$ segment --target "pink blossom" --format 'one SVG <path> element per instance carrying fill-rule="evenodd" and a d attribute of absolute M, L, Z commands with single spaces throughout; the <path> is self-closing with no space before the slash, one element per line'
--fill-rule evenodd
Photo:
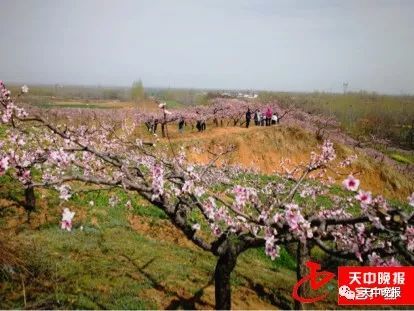
<path fill-rule="evenodd" d="M 270 260 L 275 260 L 276 258 L 280 256 L 280 247 L 279 245 L 275 245 L 266 241 L 265 246 L 265 251 L 266 255 L 270 257 L 272 259 Z"/>
<path fill-rule="evenodd" d="M 186 180 L 183 185 L 181 190 L 182 190 L 183 193 L 189 193 L 193 191 L 194 185 L 194 181 L 190 179 L 191 180 Z"/>
<path fill-rule="evenodd" d="M 350 191 L 357 191 L 360 184 L 360 181 L 352 176 L 353 175 L 349 175 L 342 183 L 345 188 Z"/>
<path fill-rule="evenodd" d="M 387 266 L 401 266 L 401 264 L 395 257 L 391 257 L 391 258 L 385 260 L 384 265 Z"/>
<path fill-rule="evenodd" d="M 407 250 L 410 251 L 414 251 L 414 227 L 412 226 L 408 226 L 405 231 L 405 233 L 401 236 L 402 240 L 406 241 L 407 246 Z"/>
<path fill-rule="evenodd" d="M 216 225 L 214 225 L 212 229 L 213 230 L 213 234 L 218 237 L 219 236 L 222 234 L 222 230 Z"/>
<path fill-rule="evenodd" d="M 31 179 L 31 175 L 30 170 L 25 169 L 21 169 L 17 172 L 17 176 L 20 182 L 24 183 L 22 184 L 27 184 Z"/>
<path fill-rule="evenodd" d="M 358 157 L 355 153 L 354 155 L 349 156 L 344 160 L 339 163 L 339 167 L 346 167 L 351 165 Z"/>
<path fill-rule="evenodd" d="M 60 167 L 66 166 L 72 161 L 73 157 L 74 156 L 70 155 L 61 148 L 59 150 L 51 151 L 49 154 L 49 159 L 52 163 L 56 164 Z"/>
<path fill-rule="evenodd" d="M 383 265 L 383 261 L 381 257 L 375 252 L 372 252 L 374 253 L 368 255 L 368 261 L 371 266 L 381 266 Z"/>
<path fill-rule="evenodd" d="M 199 187 L 195 187 L 194 189 L 194 193 L 197 197 L 201 197 L 205 192 L 204 188 L 197 186 Z"/>
<path fill-rule="evenodd" d="M 361 202 L 361 204 L 368 205 L 372 203 L 372 197 L 371 192 L 366 192 L 362 190 L 361 189 L 355 197 L 357 200 Z"/>
<path fill-rule="evenodd" d="M 67 201 L 71 196 L 70 192 L 71 188 L 69 185 L 62 185 L 57 188 L 57 189 L 60 193 L 59 198 L 63 200 Z"/>
<path fill-rule="evenodd" d="M 152 181 L 153 199 L 155 199 L 159 197 L 164 194 L 164 169 L 162 165 L 160 164 L 156 164 L 152 166 Z"/>
<path fill-rule="evenodd" d="M 309 165 L 309 169 L 314 169 L 322 167 L 336 158 L 336 153 L 332 142 L 328 140 L 325 140 L 321 149 L 322 149 L 320 154 L 317 154 L 314 152 L 311 153 L 311 162 Z"/>
<path fill-rule="evenodd" d="M 275 213 L 273 217 L 273 222 L 277 224 L 278 223 L 283 219 L 283 215 L 279 213 Z"/>
<path fill-rule="evenodd" d="M 310 227 L 310 223 L 305 219 L 301 213 L 299 206 L 296 204 L 286 204 L 285 217 L 287 223 L 290 229 L 290 231 L 302 241 L 304 241 L 308 238 L 313 238 L 313 233 Z"/>
<path fill-rule="evenodd" d="M 61 229 L 64 230 L 71 231 L 72 227 L 72 220 L 75 214 L 75 212 L 72 212 L 68 209 L 70 208 L 64 208 L 62 215 L 61 225 Z"/>
<path fill-rule="evenodd" d="M 2 158 L 0 161 L 0 176 L 1 176 L 6 172 L 9 167 L 9 157 L 5 156 L 7 157 Z"/>
<path fill-rule="evenodd" d="M 414 207 L 414 191 L 411 195 L 411 196 L 408 197 L 409 205 Z"/>

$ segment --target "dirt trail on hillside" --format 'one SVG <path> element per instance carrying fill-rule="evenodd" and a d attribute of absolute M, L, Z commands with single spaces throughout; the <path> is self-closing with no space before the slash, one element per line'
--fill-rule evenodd
<path fill-rule="evenodd" d="M 280 160 L 288 158 L 291 162 L 291 166 L 308 163 L 311 151 L 318 151 L 318 146 L 322 143 L 318 141 L 313 134 L 295 126 L 288 126 L 283 124 L 269 127 L 252 127 L 248 129 L 240 127 L 210 127 L 203 133 L 194 132 L 181 135 L 175 132 L 170 135 L 172 143 L 177 146 L 184 146 L 190 162 L 205 164 L 209 162 L 212 156 L 208 151 L 216 152 L 221 148 L 231 145 L 235 145 L 235 151 L 224 158 L 228 163 L 254 169 L 264 174 L 283 173 L 283 169 L 280 165 Z M 414 191 L 414 185 L 411 181 L 410 177 L 398 172 L 394 166 L 386 162 L 380 162 L 359 148 L 343 144 L 343 140 L 334 141 L 339 161 L 352 154 L 358 154 L 358 159 L 353 166 L 342 172 L 344 174 L 353 173 L 361 179 L 361 186 L 365 189 L 377 194 L 383 193 L 390 198 L 396 198 L 406 201 L 407 196 Z M 340 184 L 345 177 L 344 175 L 329 174 Z M 224 161 L 218 161 L 219 165 Z"/>

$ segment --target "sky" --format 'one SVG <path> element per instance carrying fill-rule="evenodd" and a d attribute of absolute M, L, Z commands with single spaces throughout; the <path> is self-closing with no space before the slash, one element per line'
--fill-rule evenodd
<path fill-rule="evenodd" d="M 325 0 L 279 0 L 130 0 L 0 0 L 0 79 L 9 82 L 33 84 L 56 84 L 118 86 L 130 86 L 134 80 L 141 79 L 146 87 L 169 87 L 272 90 L 279 91 L 318 91 L 341 92 L 345 81 L 349 83 L 349 90 L 363 90 L 397 94 L 414 94 L 414 1 L 386 0 L 349 0 L 345 1 Z"/>

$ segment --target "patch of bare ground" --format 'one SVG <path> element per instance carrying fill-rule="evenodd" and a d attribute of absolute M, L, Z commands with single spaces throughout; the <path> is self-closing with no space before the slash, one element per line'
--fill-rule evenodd
<path fill-rule="evenodd" d="M 308 163 L 311 152 L 316 150 L 319 142 L 313 134 L 298 127 L 291 127 L 284 125 L 279 125 L 268 127 L 252 127 L 248 129 L 240 127 L 213 127 L 202 133 L 190 133 L 180 136 L 174 133 L 172 140 L 174 144 L 185 147 L 190 162 L 206 164 L 212 159 L 208 150 L 217 151 L 219 147 L 234 145 L 236 150 L 224 159 L 229 163 L 247 168 L 252 168 L 264 174 L 283 173 L 283 169 L 280 165 L 280 160 L 288 158 L 291 162 L 291 166 Z M 364 149 L 355 148 L 351 145 L 346 144 L 345 140 L 334 141 L 338 156 L 338 161 L 345 159 L 348 155 L 357 154 L 358 158 L 351 168 L 341 170 L 340 174 L 335 174 L 339 171 L 335 169 L 327 174 L 334 178 L 339 185 L 348 173 L 352 173 L 361 179 L 361 184 L 364 189 L 369 190 L 376 194 L 383 194 L 389 198 L 395 198 L 405 201 L 408 195 L 414 191 L 411 174 L 402 173 L 394 164 L 387 160 L 379 161 Z M 218 166 L 222 162 L 218 161 Z"/>

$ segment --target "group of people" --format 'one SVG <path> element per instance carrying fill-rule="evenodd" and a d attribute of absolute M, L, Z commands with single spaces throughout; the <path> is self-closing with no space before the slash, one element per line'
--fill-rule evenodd
<path fill-rule="evenodd" d="M 277 114 L 278 113 L 273 113 L 270 107 L 263 112 L 258 109 L 254 111 L 253 116 L 254 122 L 256 126 L 268 126 L 273 125 L 279 123 L 280 119 Z M 145 122 L 148 129 L 152 134 L 156 132 L 159 121 L 158 119 L 152 117 L 149 121 Z M 196 127 L 199 132 L 202 132 L 206 130 L 206 121 L 201 118 L 196 121 Z M 185 128 L 186 124 L 184 117 L 180 117 L 178 121 L 178 129 L 180 133 L 183 133 Z M 252 117 L 252 112 L 249 107 L 245 115 L 246 123 L 246 128 L 249 128 Z"/>
<path fill-rule="evenodd" d="M 196 127 L 199 132 L 201 132 L 206 130 L 206 124 L 205 120 L 197 120 Z"/>
<path fill-rule="evenodd" d="M 196 123 L 196 127 L 199 132 L 205 131 L 206 129 L 206 123 L 204 120 L 198 119 Z M 186 125 L 186 123 L 184 117 L 180 117 L 178 124 L 178 129 L 180 133 L 182 133 L 184 132 L 184 128 Z"/>
<path fill-rule="evenodd" d="M 255 125 L 258 126 L 268 126 L 276 124 L 279 122 L 279 118 L 277 114 L 278 113 L 273 113 L 271 108 L 269 106 L 266 111 L 262 112 L 258 109 L 254 112 L 254 117 L 253 115 Z M 246 113 L 246 128 L 250 127 L 250 122 L 252 117 L 252 113 L 249 107 Z"/>

